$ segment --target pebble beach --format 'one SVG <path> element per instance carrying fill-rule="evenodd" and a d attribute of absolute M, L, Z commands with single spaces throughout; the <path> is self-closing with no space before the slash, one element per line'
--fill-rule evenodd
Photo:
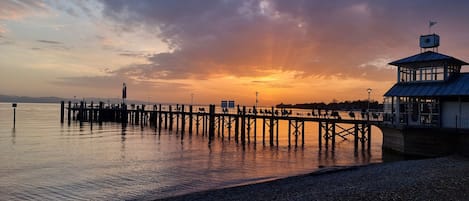
<path fill-rule="evenodd" d="M 290 177 L 262 183 L 213 190 L 166 198 L 162 200 L 469 200 L 469 158 L 457 155 L 447 157 L 393 162 L 354 167 L 336 167 L 326 168 L 309 174 Z"/>

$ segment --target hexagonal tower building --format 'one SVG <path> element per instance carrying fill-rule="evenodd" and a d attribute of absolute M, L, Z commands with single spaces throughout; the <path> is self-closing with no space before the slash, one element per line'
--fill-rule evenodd
<path fill-rule="evenodd" d="M 420 43 L 421 53 L 388 63 L 397 67 L 397 83 L 385 93 L 384 110 L 382 132 L 383 130 L 383 149 L 388 149 L 406 154 L 431 156 L 448 154 L 466 148 L 462 145 L 468 138 L 466 133 L 469 129 L 469 73 L 461 73 L 461 67 L 469 64 L 461 60 L 438 52 L 440 37 L 436 34 L 420 35 Z"/>

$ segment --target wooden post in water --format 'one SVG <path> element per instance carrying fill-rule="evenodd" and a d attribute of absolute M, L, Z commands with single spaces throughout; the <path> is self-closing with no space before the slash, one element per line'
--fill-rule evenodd
<path fill-rule="evenodd" d="M 276 122 L 276 144 L 278 148 L 279 145 L 279 119 L 278 119 L 274 122 Z"/>
<path fill-rule="evenodd" d="M 217 126 L 218 124 L 217 128 L 218 132 L 217 133 L 218 137 L 220 137 L 221 127 L 221 116 L 223 115 L 219 115 L 218 118 L 218 122 Z"/>
<path fill-rule="evenodd" d="M 247 143 L 250 144 L 250 140 L 251 136 L 250 138 L 251 124 L 251 117 L 249 116 L 247 116 Z"/>
<path fill-rule="evenodd" d="M 140 114 L 139 116 L 140 112 L 140 106 L 136 106 L 135 117 L 135 124 L 137 124 L 138 126 L 140 119 L 139 120 L 140 116 Z"/>
<path fill-rule="evenodd" d="M 336 128 L 336 124 L 334 121 L 332 124 L 332 133 L 331 131 L 332 137 L 332 150 L 335 150 L 335 140 L 336 134 L 335 130 Z"/>
<path fill-rule="evenodd" d="M 304 147 L 305 141 L 304 139 L 305 135 L 305 121 L 302 121 L 302 147 Z"/>
<path fill-rule="evenodd" d="M 173 106 L 169 105 L 169 131 L 172 131 L 173 127 L 173 118 L 172 107 Z"/>
<path fill-rule="evenodd" d="M 192 134 L 193 126 L 192 128 L 193 122 L 193 107 L 194 106 L 190 105 L 189 110 L 189 134 Z"/>
<path fill-rule="evenodd" d="M 368 142 L 368 147 L 367 145 L 368 151 L 370 151 L 371 145 L 371 125 L 368 121 L 367 125 L 368 127 L 368 134 L 367 132 L 368 139 L 367 144 Z"/>
<path fill-rule="evenodd" d="M 325 146 L 326 150 L 328 149 L 329 135 L 329 126 L 327 120 L 325 123 Z"/>
<path fill-rule="evenodd" d="M 91 123 L 95 120 L 93 119 L 94 117 L 94 104 L 92 100 L 90 107 L 89 120 L 90 124 Z"/>
<path fill-rule="evenodd" d="M 68 125 L 70 125 L 71 121 L 71 109 L 72 111 L 71 105 L 71 101 L 68 101 L 68 109 L 67 113 L 68 111 L 67 116 Z"/>
<path fill-rule="evenodd" d="M 319 127 L 318 134 L 318 147 L 320 151 L 322 148 L 322 129 L 323 125 L 321 121 L 318 121 L 318 129 Z"/>
<path fill-rule="evenodd" d="M 364 150 L 365 146 L 365 127 L 366 127 L 365 123 L 362 123 L 361 136 L 361 141 L 362 151 Z"/>
<path fill-rule="evenodd" d="M 254 142 L 256 145 L 257 141 L 257 112 L 255 112 L 254 121 Z M 255 106 L 253 110 L 253 111 L 257 111 Z"/>
<path fill-rule="evenodd" d="M 61 114 L 60 119 L 60 121 L 63 125 L 64 121 L 64 108 L 65 106 L 64 101 L 61 101 L 61 107 L 60 112 L 61 110 L 60 116 Z"/>
<path fill-rule="evenodd" d="M 354 149 L 356 153 L 358 149 L 358 143 L 359 137 L 358 133 L 359 129 L 358 123 L 355 123 L 354 126 Z"/>
<path fill-rule="evenodd" d="M 295 147 L 297 147 L 298 141 L 298 127 L 299 129 L 298 124 L 298 119 L 295 120 L 295 126 L 294 124 L 295 129 L 294 134 L 295 132 Z"/>
<path fill-rule="evenodd" d="M 243 106 L 241 118 L 241 139 L 242 145 L 245 145 L 246 139 L 245 140 L 246 135 L 245 137 L 246 125 L 246 118 L 245 113 L 246 115 L 246 108 L 247 107 Z"/>
<path fill-rule="evenodd" d="M 146 105 L 142 104 L 141 111 L 141 124 L 140 124 L 142 128 L 144 125 L 146 125 L 146 120 L 147 122 L 146 117 L 145 106 Z"/>
<path fill-rule="evenodd" d="M 206 130 L 206 118 L 205 114 L 202 114 L 202 136 L 205 136 Z"/>
<path fill-rule="evenodd" d="M 122 124 L 126 125 L 128 122 L 128 117 L 127 104 L 123 103 L 122 106 L 122 119 L 121 117 Z"/>
<path fill-rule="evenodd" d="M 180 110 L 179 104 L 177 104 L 176 107 L 176 133 L 178 133 L 179 128 L 179 124 Z"/>
<path fill-rule="evenodd" d="M 228 116 L 228 140 L 231 140 L 231 133 L 232 123 L 231 116 Z"/>
<path fill-rule="evenodd" d="M 83 109 L 84 105 L 83 106 L 84 102 L 82 101 L 80 101 L 79 118 L 78 116 L 78 118 L 81 123 L 83 120 L 83 115 L 84 117 L 83 113 L 84 107 Z"/>
<path fill-rule="evenodd" d="M 198 136 L 199 132 L 200 121 L 199 116 L 200 116 L 198 111 L 196 114 L 196 133 Z"/>
<path fill-rule="evenodd" d="M 271 110 L 270 123 L 269 128 L 270 126 L 269 132 L 270 142 L 270 146 L 273 146 L 274 144 L 273 139 L 274 141 L 273 137 L 274 139 L 274 111 L 272 106 Z"/>
<path fill-rule="evenodd" d="M 104 104 L 105 103 L 101 102 L 99 104 L 99 117 L 98 115 L 99 120 L 99 124 L 101 125 L 103 121 L 104 115 L 104 113 L 103 108 Z"/>
<path fill-rule="evenodd" d="M 158 120 L 158 130 L 159 134 L 161 134 L 162 126 L 163 119 L 162 116 L 162 106 L 163 105 L 159 104 Z"/>
<path fill-rule="evenodd" d="M 262 130 L 262 142 L 265 147 L 265 132 L 266 128 L 265 130 L 266 121 L 265 117 L 262 118 L 263 122 L 262 120 L 263 125 Z"/>
<path fill-rule="evenodd" d="M 222 132 L 221 130 L 222 140 L 223 140 L 225 135 L 224 134 L 225 120 L 224 118 L 226 117 L 223 115 L 221 116 L 222 120 L 221 119 L 222 123 L 221 126 Z"/>
<path fill-rule="evenodd" d="M 16 111 L 17 103 L 12 103 L 12 105 L 14 113 L 13 123 L 13 127 L 15 130 L 16 124 Z"/>
<path fill-rule="evenodd" d="M 215 105 L 210 105 L 209 110 L 209 143 L 211 143 L 214 138 L 215 128 Z"/>
<path fill-rule="evenodd" d="M 289 118 L 288 123 L 288 146 L 290 149 L 291 145 L 291 121 Z"/>
<path fill-rule="evenodd" d="M 185 113 L 184 109 L 185 111 L 184 105 L 181 105 L 181 110 L 179 111 L 183 112 L 181 114 L 181 137 L 182 139 L 185 132 Z"/>
<path fill-rule="evenodd" d="M 238 143 L 239 131 L 239 119 L 240 109 L 238 104 L 237 107 L 237 112 L 235 116 L 235 142 Z"/>

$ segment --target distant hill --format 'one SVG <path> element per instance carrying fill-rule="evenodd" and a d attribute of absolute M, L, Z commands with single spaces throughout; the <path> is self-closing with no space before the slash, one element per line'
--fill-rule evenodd
<path fill-rule="evenodd" d="M 364 100 L 357 100 L 355 101 L 351 101 L 337 102 L 329 103 L 327 104 L 322 102 L 320 103 L 314 103 L 292 104 L 285 104 L 281 103 L 275 106 L 278 108 L 288 108 L 309 109 L 321 109 L 342 110 L 364 110 L 368 108 L 368 101 Z M 377 101 L 371 101 L 369 104 L 370 109 L 378 110 L 382 110 L 384 106 Z"/>
<path fill-rule="evenodd" d="M 16 96 L 0 95 L 0 102 L 9 102 L 14 103 L 12 102 L 25 103 L 58 103 L 63 100 L 65 100 L 64 98 L 54 97 L 34 97 L 20 96 Z"/>
<path fill-rule="evenodd" d="M 74 101 L 73 98 L 51 97 L 40 97 L 18 96 L 0 95 L 0 102 L 15 103 L 13 102 L 20 103 L 60 103 L 60 101 Z M 107 103 L 119 103 L 123 100 L 115 98 L 113 98 L 107 99 L 109 98 L 102 98 L 88 97 L 90 98 L 85 98 L 85 101 L 89 103 L 92 101 L 96 103 L 97 103 L 101 101 Z M 127 100 L 128 103 L 139 104 L 147 104 L 147 102 L 136 100 Z M 82 99 L 76 99 L 76 101 L 80 101 Z"/>

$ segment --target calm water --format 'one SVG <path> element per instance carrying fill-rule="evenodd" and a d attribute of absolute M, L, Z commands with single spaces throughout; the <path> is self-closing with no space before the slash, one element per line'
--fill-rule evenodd
<path fill-rule="evenodd" d="M 17 110 L 17 126 L 13 130 L 13 110 L 10 103 L 0 103 L 0 200 L 84 200 L 97 199 L 104 200 L 141 199 L 159 198 L 198 191 L 263 181 L 311 172 L 317 170 L 319 166 L 354 165 L 381 162 L 382 155 L 381 151 L 382 135 L 379 129 L 373 127 L 371 152 L 360 152 L 356 155 L 353 150 L 353 137 L 346 141 L 338 140 L 335 152 L 323 150 L 319 153 L 317 139 L 317 123 L 306 123 L 305 148 L 288 149 L 287 122 L 280 122 L 280 147 L 262 146 L 262 141 L 258 140 L 256 147 L 252 143 L 244 149 L 232 140 L 216 138 L 216 142 L 209 146 L 208 139 L 199 135 L 186 136 L 182 142 L 178 134 L 164 131 L 159 135 L 154 133 L 154 129 L 131 126 L 124 128 L 119 124 L 106 123 L 101 126 L 86 124 L 80 125 L 76 123 L 61 125 L 59 121 L 59 104 L 31 104 L 19 103 Z M 262 124 L 258 123 L 258 139 L 261 139 Z"/>

